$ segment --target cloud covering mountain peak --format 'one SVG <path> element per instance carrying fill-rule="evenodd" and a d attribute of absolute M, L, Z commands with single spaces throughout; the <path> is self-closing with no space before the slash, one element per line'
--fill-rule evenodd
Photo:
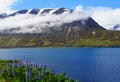
<path fill-rule="evenodd" d="M 16 29 L 20 28 L 18 29 L 20 30 L 16 32 L 23 32 L 21 33 L 28 32 L 35 32 L 36 30 L 40 30 L 37 32 L 40 32 L 42 28 L 54 27 L 58 27 L 63 24 L 67 23 L 71 23 L 75 21 L 82 20 L 83 20 L 83 21 L 88 19 L 89 17 L 88 15 L 82 12 L 77 11 L 73 11 L 65 8 L 58 8 L 54 9 L 37 9 L 27 10 L 23 10 L 13 13 L 14 14 L 5 15 L 5 17 L 0 19 L 0 30 Z"/>

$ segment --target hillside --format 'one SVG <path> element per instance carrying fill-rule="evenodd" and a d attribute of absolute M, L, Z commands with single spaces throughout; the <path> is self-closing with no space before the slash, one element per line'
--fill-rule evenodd
<path fill-rule="evenodd" d="M 72 32 L 66 36 L 63 36 L 65 35 L 61 33 L 61 35 L 58 34 L 58 35 L 41 34 L 6 34 L 2 35 L 1 33 L 0 38 L 0 47 L 119 47 L 120 45 L 120 32 L 118 31 L 114 32 L 116 31 L 99 30 L 93 31 L 95 32 L 89 31 L 84 31 L 78 32 L 78 33 L 73 30 L 72 31 Z"/>

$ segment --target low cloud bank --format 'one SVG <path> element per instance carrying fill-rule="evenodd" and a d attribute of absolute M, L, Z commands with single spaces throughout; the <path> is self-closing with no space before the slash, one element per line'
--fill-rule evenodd
<path fill-rule="evenodd" d="M 0 19 L 0 30 L 10 29 L 17 28 L 15 29 L 19 28 L 20 30 L 16 32 L 23 32 L 21 33 L 30 32 L 41 32 L 43 27 L 44 28 L 55 27 L 53 26 L 57 27 L 65 23 L 70 23 L 74 21 L 81 20 L 85 20 L 89 17 L 91 17 L 99 24 L 107 29 L 111 28 L 111 25 L 120 24 L 120 8 L 115 8 L 115 9 L 107 7 L 90 7 L 84 8 L 84 7 L 80 5 L 75 8 L 73 13 L 68 12 L 61 14 L 57 15 L 53 14 L 39 15 L 39 16 L 28 14 L 19 14 L 15 16 L 6 18 L 4 19 Z M 12 0 L 15 1 L 19 1 L 17 0 Z"/>
<path fill-rule="evenodd" d="M 75 12 L 69 13 L 71 12 L 66 12 L 62 14 L 57 15 L 53 14 L 41 14 L 38 16 L 39 15 L 24 14 L 20 14 L 13 16 L 3 19 L 0 19 L 0 30 L 11 29 L 15 28 L 19 28 L 20 29 L 19 32 L 28 32 L 39 31 L 37 30 L 42 31 L 41 29 L 43 28 L 52 27 L 57 27 L 65 23 L 70 23 L 74 21 L 81 20 L 86 20 L 89 16 L 85 13 L 78 10 L 73 11 Z"/>

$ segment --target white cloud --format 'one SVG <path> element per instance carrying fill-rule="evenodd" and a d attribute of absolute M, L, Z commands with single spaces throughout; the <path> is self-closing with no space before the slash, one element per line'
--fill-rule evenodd
<path fill-rule="evenodd" d="M 45 16 L 35 16 L 27 14 L 23 15 L 16 15 L 16 16 L 3 19 L 0 19 L 0 30 L 6 29 L 17 28 L 15 27 L 20 27 L 22 32 L 24 31 L 25 32 L 29 32 L 34 31 L 40 29 L 44 27 L 50 27 L 60 25 L 64 23 L 69 23 L 73 21 L 82 19 L 83 20 L 89 17 L 89 16 L 93 18 L 96 22 L 102 26 L 110 24 L 120 24 L 120 8 L 113 9 L 108 7 L 89 7 L 85 9 L 84 8 L 83 6 L 78 6 L 74 9 L 76 10 L 71 14 L 72 13 L 66 13 L 59 15 L 54 15 L 50 14 Z M 0 11 L 4 11 L 8 12 L 15 11 L 11 8 L 13 4 L 20 0 L 1 0 L 0 3 Z M 35 28 L 30 29 L 25 27 L 27 27 L 28 26 L 35 26 Z M 4 10 L 5 9 L 7 10 Z M 48 23 L 49 22 L 51 23 Z"/>
<path fill-rule="evenodd" d="M 91 9 L 92 13 L 91 17 L 101 25 L 104 26 L 104 25 L 113 24 L 120 24 L 120 8 L 112 9 L 113 8 L 103 7 L 95 7 L 97 8 L 93 8 Z"/>
<path fill-rule="evenodd" d="M 12 7 L 13 6 L 19 1 L 21 0 L 0 0 L 0 13 L 11 13 L 15 11 Z"/>
<path fill-rule="evenodd" d="M 83 7 L 84 6 L 80 5 L 76 7 L 75 6 L 75 10 L 81 12 L 79 11 L 83 12 L 84 10 L 83 11 Z"/>
<path fill-rule="evenodd" d="M 118 24 L 120 24 L 120 8 L 115 8 L 115 9 L 107 7 L 89 7 L 85 10 L 84 8 L 83 10 L 83 6 L 79 6 L 75 8 L 77 8 L 77 10 L 81 10 L 83 12 L 87 14 L 91 17 L 99 24 L 104 27 L 108 29 L 112 26 Z M 106 26 L 107 25 L 109 26 Z"/>
<path fill-rule="evenodd" d="M 74 21 L 80 20 L 84 20 L 88 18 L 88 16 L 83 13 L 76 11 L 72 13 L 67 12 L 59 15 L 49 14 L 48 14 L 44 16 L 43 15 L 37 16 L 31 15 L 29 14 L 17 15 L 13 17 L 10 17 L 3 19 L 0 20 L 0 30 L 15 28 L 18 28 L 18 26 L 21 30 L 18 32 L 25 32 L 23 33 L 28 32 L 34 32 L 34 31 L 38 32 L 36 31 L 40 32 L 42 28 L 47 29 L 46 27 L 57 27 L 62 24 L 66 23 L 70 23 Z M 33 28 L 29 28 L 30 26 L 35 27 Z"/>

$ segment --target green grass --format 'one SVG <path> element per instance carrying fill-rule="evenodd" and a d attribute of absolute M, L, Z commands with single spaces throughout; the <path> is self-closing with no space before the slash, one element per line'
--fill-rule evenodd
<path fill-rule="evenodd" d="M 0 48 L 6 47 L 4 48 L 19 47 L 118 47 L 116 46 L 120 47 L 120 32 L 116 32 L 106 31 L 104 32 L 97 32 L 97 34 L 89 34 L 89 36 L 83 36 L 87 34 L 85 33 L 82 34 L 82 36 L 81 34 L 79 38 L 75 39 L 74 39 L 69 36 L 67 38 L 69 39 L 66 39 L 62 38 L 64 37 L 57 39 L 55 37 L 51 37 L 43 38 L 41 39 L 39 35 L 38 36 L 24 35 L 18 35 L 20 36 L 14 35 L 8 35 L 4 36 L 0 35 Z"/>
<path fill-rule="evenodd" d="M 0 60 L 0 73 L 2 68 L 2 67 L 7 64 L 8 60 Z"/>
<path fill-rule="evenodd" d="M 102 40 L 98 40 L 90 39 L 81 39 L 77 41 L 75 41 L 75 42 L 71 44 L 71 46 L 76 47 L 111 47 L 120 46 L 120 42 L 118 41 Z"/>
<path fill-rule="evenodd" d="M 18 60 L 20 61 L 16 60 L 13 60 L 8 62 L 8 61 L 1 60 L 0 63 L 1 61 L 1 67 L 3 67 L 3 63 L 4 64 L 7 64 L 5 65 L 4 66 L 4 68 L 2 68 L 2 72 L 0 75 L 0 82 L 79 82 L 75 80 L 74 80 L 71 78 L 67 77 L 65 73 L 63 71 L 61 74 L 57 74 L 53 71 L 54 70 L 45 66 L 47 65 L 39 66 L 36 64 L 35 65 L 31 63 L 30 62 L 28 59 L 25 61 L 24 62 L 27 62 L 25 63 L 22 62 L 24 61 Z"/>
<path fill-rule="evenodd" d="M 8 60 L 0 60 L 0 82 L 4 82 L 4 80 L 2 76 L 1 75 L 1 71 L 4 65 L 5 66 L 7 64 Z"/>

